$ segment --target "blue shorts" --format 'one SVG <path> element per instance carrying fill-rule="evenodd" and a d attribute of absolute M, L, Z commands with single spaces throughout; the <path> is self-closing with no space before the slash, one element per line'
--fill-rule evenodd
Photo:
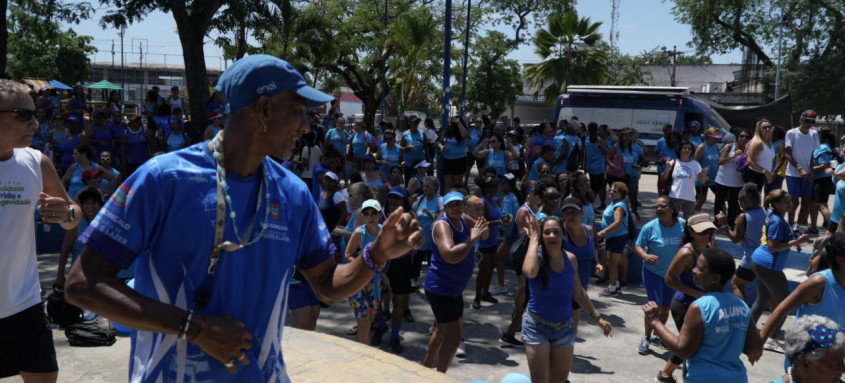
<path fill-rule="evenodd" d="M 628 234 L 620 236 L 605 239 L 606 247 L 607 251 L 615 253 L 622 254 L 628 242 Z"/>
<path fill-rule="evenodd" d="M 553 327 L 538 321 L 526 310 L 523 315 L 522 328 L 522 339 L 525 344 L 532 345 L 543 345 L 548 344 L 552 348 L 559 348 L 574 347 L 575 335 L 575 330 L 571 320 L 568 327 L 562 328 L 557 330 Z"/>
<path fill-rule="evenodd" d="M 320 303 L 313 290 L 309 284 L 305 283 L 298 283 L 289 285 L 289 290 L 288 305 L 291 310 L 299 309 L 305 307 L 318 306 Z"/>
<path fill-rule="evenodd" d="M 786 178 L 787 188 L 790 196 L 811 199 L 813 198 L 813 181 L 809 181 L 800 177 L 787 176 Z"/>
<path fill-rule="evenodd" d="M 647 294 L 648 300 L 656 302 L 658 306 L 665 307 L 670 307 L 675 291 L 675 290 L 665 284 L 664 278 L 645 268 L 642 268 L 642 278 Z"/>

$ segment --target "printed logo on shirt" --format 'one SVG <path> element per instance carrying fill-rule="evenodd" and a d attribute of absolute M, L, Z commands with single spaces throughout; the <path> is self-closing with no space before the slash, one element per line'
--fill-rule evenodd
<path fill-rule="evenodd" d="M 280 217 L 280 205 L 277 203 L 271 203 L 270 206 L 270 215 L 272 219 L 279 219 Z"/>
<path fill-rule="evenodd" d="M 678 179 L 684 179 L 691 178 L 692 176 L 692 172 L 690 168 L 686 165 L 681 165 L 677 172 L 673 176 Z"/>
<path fill-rule="evenodd" d="M 126 184 L 122 184 L 115 193 L 111 196 L 111 201 L 116 207 L 122 208 L 126 206 L 131 198 L 132 194 L 132 189 Z"/>
<path fill-rule="evenodd" d="M 18 182 L 9 181 L 2 184 L 0 184 L 0 207 L 4 207 L 10 205 L 23 205 L 27 206 L 32 204 L 32 200 L 24 198 L 25 187 L 24 187 Z"/>

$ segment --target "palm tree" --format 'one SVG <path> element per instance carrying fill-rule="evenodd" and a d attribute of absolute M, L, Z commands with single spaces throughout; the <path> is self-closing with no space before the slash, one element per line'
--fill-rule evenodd
<path fill-rule="evenodd" d="M 527 67 L 524 72 L 535 100 L 541 92 L 546 96 L 546 102 L 550 104 L 554 103 L 558 95 L 564 92 L 567 85 L 586 84 L 598 84 L 603 82 L 607 74 L 606 53 L 596 48 L 602 37 L 597 31 L 602 22 L 591 23 L 589 18 L 578 18 L 577 13 L 573 11 L 563 15 L 557 14 L 550 15 L 548 29 L 540 29 L 532 39 L 536 47 L 535 52 L 543 58 L 543 62 Z"/>

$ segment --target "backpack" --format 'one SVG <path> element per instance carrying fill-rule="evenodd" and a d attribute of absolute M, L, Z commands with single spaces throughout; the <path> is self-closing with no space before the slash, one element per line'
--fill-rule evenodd
<path fill-rule="evenodd" d="M 88 347 L 111 346 L 116 342 L 116 331 L 104 328 L 92 323 L 75 323 L 65 329 L 65 334 L 71 346 L 78 347 Z"/>
<path fill-rule="evenodd" d="M 567 171 L 572 172 L 576 171 L 579 167 L 581 163 L 582 159 L 582 153 L 580 145 L 574 145 L 574 147 L 570 147 L 569 150 L 566 169 Z"/>
<path fill-rule="evenodd" d="M 82 309 L 70 304 L 65 300 L 63 287 L 59 285 L 53 285 L 53 292 L 50 294 L 45 302 L 45 306 L 48 317 L 51 323 L 58 324 L 62 328 L 66 328 L 82 320 Z"/>

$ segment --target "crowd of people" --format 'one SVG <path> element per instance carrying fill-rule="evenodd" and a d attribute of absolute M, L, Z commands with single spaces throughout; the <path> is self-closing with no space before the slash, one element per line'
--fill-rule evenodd
<path fill-rule="evenodd" d="M 693 121 L 681 130 L 668 125 L 654 149 L 659 177 L 654 220 L 641 223 L 639 191 L 648 151 L 634 129 L 581 122 L 575 117 L 530 127 L 505 117 L 453 118 L 439 131 L 432 120 L 410 115 L 369 128 L 364 121 L 346 121 L 333 98 L 307 86 L 299 73 L 283 60 L 255 54 L 236 62 L 221 78 L 209 107 L 212 124 L 202 131 L 185 123 L 177 86 L 166 99 L 150 91 L 143 114 L 124 118 L 118 105 L 89 113 L 81 89 L 64 110 L 49 100 L 23 98 L 20 86 L 0 82 L 6 106 L 0 113 L 0 164 L 23 157 L 47 167 L 38 208 L 45 222 L 61 222 L 67 230 L 56 284 L 67 284 L 68 300 L 150 336 L 134 337 L 130 373 L 141 380 L 187 376 L 216 381 L 274 380 L 286 374 L 280 351 L 280 310 L 290 309 L 297 328 L 315 330 L 321 308 L 345 299 L 351 307 L 349 333 L 362 343 L 379 347 L 388 333 L 387 349 L 403 353 L 402 324 L 416 320 L 409 303 L 412 292 L 422 289 L 435 319 L 422 364 L 446 373 L 454 357 L 464 357 L 464 309 L 482 310 L 500 301 L 495 296 L 514 290 L 513 311 L 498 341 L 502 347 L 524 347 L 532 382 L 566 382 L 572 365 L 581 312 L 610 337 L 615 329 L 593 305 L 588 289 L 590 279 L 605 287 L 597 294 L 609 304 L 626 288 L 631 259 L 642 259 L 642 279 L 649 301 L 644 307 L 644 332 L 636 350 L 645 355 L 652 346 L 667 348 L 673 354 L 654 379 L 674 383 L 673 373 L 683 364 L 686 381 L 748 381 L 740 353 L 753 363 L 767 350 L 786 354 L 784 381 L 809 382 L 843 373 L 845 279 L 845 224 L 839 225 L 845 206 L 845 168 L 832 131 L 814 128 L 815 112 L 802 112 L 800 126 L 787 131 L 762 118 L 753 129 L 735 128 L 729 133 Z M 791 253 L 817 233 L 820 213 L 827 236 L 818 238 L 809 279 L 791 293 L 783 270 Z M 36 352 L 26 362 L 6 362 L 7 347 L 0 345 L 0 374 L 56 373 L 57 365 Z M 31 297 L 0 289 L 0 319 L 31 320 Z M 744 250 L 739 264 L 715 242 L 719 230 Z M 785 348 L 777 338 L 785 316 L 797 308 L 799 320 L 787 332 Z M 744 287 L 757 279 L 757 300 L 749 303 Z M 462 295 L 475 274 L 474 298 L 467 306 Z M 30 128 L 42 141 L 9 138 Z M 248 294 L 256 287 L 278 286 L 278 294 Z M 756 324 L 768 305 L 773 312 L 760 332 Z M 517 273 L 518 286 L 505 285 L 508 269 Z M 703 211 L 710 190 L 715 198 L 713 212 Z M 17 218 L 34 213 L 35 205 L 15 212 Z M 9 227 L 12 215 L 3 213 L 0 227 Z M 666 327 L 671 313 L 678 335 Z M 324 116 L 311 108 L 330 104 Z M 18 267 L 0 259 L 3 271 Z M 831 193 L 835 195 L 833 210 L 826 207 Z M 134 276 L 134 291 L 123 282 Z M 65 278 L 67 257 L 73 265 Z"/>

